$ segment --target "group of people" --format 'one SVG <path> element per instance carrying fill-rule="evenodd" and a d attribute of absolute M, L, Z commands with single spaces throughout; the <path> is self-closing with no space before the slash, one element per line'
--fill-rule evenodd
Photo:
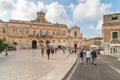
<path fill-rule="evenodd" d="M 96 65 L 96 59 L 98 54 L 100 54 L 99 50 L 93 49 L 91 50 L 93 51 L 83 49 L 79 51 L 81 52 L 79 54 L 80 58 L 80 63 L 83 64 L 83 59 L 85 55 L 86 59 L 86 63 L 88 64 L 92 64 Z"/>
<path fill-rule="evenodd" d="M 50 53 L 52 53 L 52 56 L 54 54 L 55 50 L 56 49 L 52 48 L 48 47 L 46 50 L 46 51 L 48 58 L 49 61 L 50 57 Z M 43 57 L 44 54 L 44 48 L 41 48 L 41 53 Z"/>

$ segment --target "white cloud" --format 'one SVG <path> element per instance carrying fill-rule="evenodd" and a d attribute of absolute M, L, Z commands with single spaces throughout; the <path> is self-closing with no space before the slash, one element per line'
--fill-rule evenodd
<path fill-rule="evenodd" d="M 99 20 L 96 28 L 98 31 L 101 31 L 102 29 L 103 20 Z"/>
<path fill-rule="evenodd" d="M 48 21 L 54 23 L 56 23 L 69 24 L 67 25 L 71 24 L 71 23 L 68 18 L 66 12 L 66 11 L 63 5 L 61 5 L 57 2 L 53 2 L 50 4 L 46 5 L 42 2 L 38 1 L 39 2 L 35 3 L 29 0 L 16 0 L 16 2 L 13 1 L 15 0 L 0 0 L 0 12 L 3 12 L 0 14 L 0 18 L 4 19 L 2 18 L 7 19 L 5 18 L 9 16 L 8 15 L 10 16 L 9 19 L 22 20 L 23 20 L 27 21 L 32 20 L 36 18 L 38 10 L 39 11 L 44 11 L 42 10 L 46 11 L 46 16 L 45 16 Z"/>
<path fill-rule="evenodd" d="M 94 30 L 95 28 L 93 24 L 89 24 L 91 25 L 87 25 L 88 29 L 90 29 Z"/>
<path fill-rule="evenodd" d="M 24 0 L 17 0 L 17 3 L 15 4 L 15 8 L 13 12 L 12 13 L 12 19 L 25 20 L 32 20 L 36 18 L 36 15 L 37 11 L 41 11 L 44 7 L 44 4 L 42 2 L 38 2 L 38 4 L 33 3 L 32 1 Z"/>
<path fill-rule="evenodd" d="M 0 12 L 0 18 L 3 19 L 4 19 L 10 16 L 10 12 L 14 9 L 14 5 L 13 0 L 8 0 L 10 1 L 6 0 L 0 0 L 0 10 L 1 14 Z"/>
<path fill-rule="evenodd" d="M 103 20 L 99 20 L 96 28 L 97 32 L 97 34 L 98 36 L 102 36 L 102 28 Z"/>
<path fill-rule="evenodd" d="M 69 6 L 69 9 L 70 7 L 72 12 L 75 8 L 75 6 L 72 2 Z"/>
<path fill-rule="evenodd" d="M 64 7 L 65 6 L 63 6 L 59 4 L 57 3 L 59 2 L 54 2 L 46 6 L 46 19 L 51 22 L 54 23 L 60 23 L 58 22 L 62 23 L 60 22 L 64 23 L 65 22 L 67 18 L 66 11 Z"/>
<path fill-rule="evenodd" d="M 82 20 L 85 19 L 90 20 L 94 20 L 101 19 L 103 14 L 107 12 L 111 5 L 109 4 L 101 3 L 101 1 L 99 0 L 95 0 L 91 2 L 91 0 L 83 0 L 83 2 L 80 2 L 75 8 L 73 12 L 73 16 L 76 21 Z"/>

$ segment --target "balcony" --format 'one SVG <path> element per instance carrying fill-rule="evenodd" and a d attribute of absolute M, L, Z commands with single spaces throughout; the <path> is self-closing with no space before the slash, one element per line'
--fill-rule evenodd
<path fill-rule="evenodd" d="M 116 38 L 113 38 L 111 41 L 111 43 L 117 44 L 120 43 L 120 39 Z"/>

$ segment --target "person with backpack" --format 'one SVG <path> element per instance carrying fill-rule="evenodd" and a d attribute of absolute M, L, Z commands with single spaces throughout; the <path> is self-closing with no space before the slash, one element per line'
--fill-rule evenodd
<path fill-rule="evenodd" d="M 96 65 L 96 62 L 97 54 L 94 48 L 91 54 L 92 56 L 92 64 Z"/>

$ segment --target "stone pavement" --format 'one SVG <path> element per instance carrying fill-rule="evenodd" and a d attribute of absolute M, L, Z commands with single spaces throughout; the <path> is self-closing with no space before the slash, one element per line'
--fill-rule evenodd
<path fill-rule="evenodd" d="M 66 80 L 120 80 L 120 64 L 118 60 L 115 60 L 118 58 L 114 57 L 105 55 L 99 55 L 97 58 L 97 65 L 87 64 L 86 65 L 86 60 L 84 57 L 83 61 L 84 59 L 84 63 L 82 64 L 80 64 L 79 60 L 78 62 L 75 69 L 72 74 L 72 76 L 68 79 Z"/>
<path fill-rule="evenodd" d="M 43 57 L 41 54 L 41 50 L 37 49 L 33 50 L 23 50 L 15 51 L 11 51 L 7 52 L 10 54 L 7 56 L 5 56 L 5 52 L 2 53 L 4 54 L 0 54 L 0 80 L 62 80 L 65 76 L 67 73 L 71 68 L 76 61 L 77 58 L 75 54 L 69 54 L 67 50 L 65 54 L 64 55 L 62 51 L 58 51 L 53 57 L 51 54 L 50 59 L 49 61 L 47 58 L 47 56 L 45 52 Z"/>

